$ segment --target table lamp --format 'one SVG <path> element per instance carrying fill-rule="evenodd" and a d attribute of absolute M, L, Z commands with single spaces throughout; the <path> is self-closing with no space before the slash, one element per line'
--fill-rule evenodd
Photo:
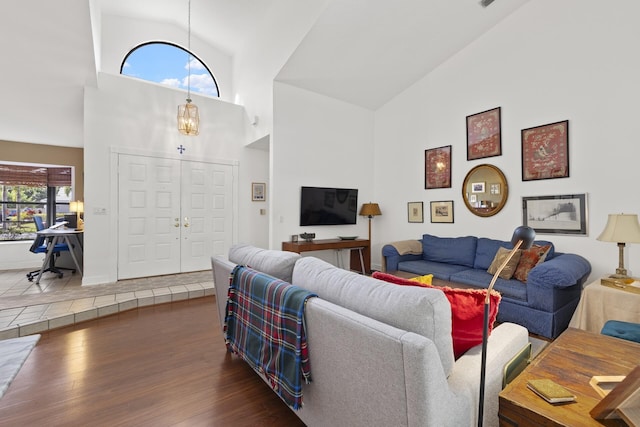
<path fill-rule="evenodd" d="M 83 211 L 84 213 L 84 209 L 83 202 L 81 201 L 71 201 L 69 204 L 69 210 L 72 212 L 76 212 L 77 221 L 76 222 L 76 229 L 79 230 L 83 230 L 83 224 L 82 220 L 80 216 Z"/>
<path fill-rule="evenodd" d="M 603 232 L 597 238 L 598 241 L 615 242 L 618 244 L 619 252 L 619 265 L 615 273 L 610 276 L 612 278 L 628 278 L 627 271 L 624 267 L 624 249 L 626 243 L 640 243 L 640 226 L 637 214 L 609 214 L 607 223 Z"/>
<path fill-rule="evenodd" d="M 371 243 L 371 221 L 373 217 L 381 215 L 381 212 L 378 204 L 369 202 L 362 205 L 359 215 L 363 216 L 367 216 L 369 220 L 368 233 L 368 238 Z"/>
<path fill-rule="evenodd" d="M 529 249 L 532 245 L 535 238 L 535 232 L 532 228 L 525 226 L 520 226 L 515 229 L 511 239 L 511 243 L 513 248 L 497 270 L 493 277 L 487 290 L 484 305 L 483 337 L 482 346 L 481 370 L 480 381 L 478 420 L 478 426 L 483 426 L 484 397 L 486 376 L 487 341 L 488 339 L 488 328 L 490 309 L 490 294 L 500 274 L 509 262 L 515 253 L 520 249 Z"/>

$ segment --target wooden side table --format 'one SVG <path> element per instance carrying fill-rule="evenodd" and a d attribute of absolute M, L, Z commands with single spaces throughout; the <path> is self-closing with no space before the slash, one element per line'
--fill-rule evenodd
<path fill-rule="evenodd" d="M 352 270 L 359 271 L 363 274 L 370 274 L 370 262 L 371 256 L 370 241 L 365 239 L 318 239 L 320 240 L 289 242 L 282 242 L 282 250 L 299 253 L 313 251 L 334 250 L 338 251 L 336 256 L 339 257 L 339 251 L 346 249 L 350 249 L 350 267 Z M 338 263 L 340 262 L 338 257 Z"/>
<path fill-rule="evenodd" d="M 568 326 L 589 331 L 599 333 L 607 320 L 618 320 L 636 323 L 640 323 L 640 294 L 627 291 L 607 286 L 601 285 L 601 278 L 598 279 L 584 287 L 579 303 Z"/>
<path fill-rule="evenodd" d="M 628 375 L 640 362 L 640 344 L 577 329 L 569 328 L 541 352 L 522 373 L 511 382 L 499 395 L 499 414 L 500 426 L 603 426 L 588 414 L 601 399 L 597 392 L 588 384 L 592 377 L 598 375 Z M 577 398 L 576 402 L 554 405 L 546 402 L 527 387 L 528 379 L 549 378 L 573 392 Z M 607 420 L 613 425 L 626 425 L 615 420 Z"/>

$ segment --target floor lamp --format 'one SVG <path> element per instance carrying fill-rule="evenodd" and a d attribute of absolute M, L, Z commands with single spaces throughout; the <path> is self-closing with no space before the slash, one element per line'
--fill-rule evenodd
<path fill-rule="evenodd" d="M 370 203 L 363 204 L 359 213 L 360 216 L 367 216 L 369 220 L 368 233 L 368 238 L 371 243 L 371 222 L 373 217 L 381 215 L 381 213 L 378 203 Z"/>
<path fill-rule="evenodd" d="M 511 241 L 513 247 L 494 275 L 487 290 L 484 305 L 484 313 L 483 334 L 482 349 L 481 368 L 479 398 L 478 419 L 478 426 L 481 427 L 483 424 L 484 398 L 485 386 L 486 368 L 488 329 L 490 306 L 490 295 L 499 275 L 506 266 L 518 249 L 530 249 L 535 238 L 535 232 L 532 228 L 524 226 L 519 226 L 514 231 Z"/>

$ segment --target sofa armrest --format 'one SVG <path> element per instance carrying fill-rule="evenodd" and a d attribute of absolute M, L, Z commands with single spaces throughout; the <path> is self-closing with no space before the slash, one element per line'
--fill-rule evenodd
<path fill-rule="evenodd" d="M 584 258 L 576 254 L 559 254 L 553 258 L 542 263 L 534 267 L 529 273 L 527 280 L 527 285 L 538 286 L 548 288 L 562 288 L 584 283 L 591 271 L 591 264 Z"/>
<path fill-rule="evenodd" d="M 221 328 L 224 327 L 226 312 L 226 306 L 228 291 L 230 284 L 230 275 L 236 265 L 237 264 L 231 262 L 220 256 L 213 256 L 211 260 L 213 277 L 217 307 Z"/>
<path fill-rule="evenodd" d="M 383 267 L 383 271 L 393 271 L 398 270 L 398 266 L 399 262 L 404 261 L 408 261 L 424 259 L 423 258 L 422 254 L 400 254 L 394 243 L 384 245 L 382 249 Z"/>
<path fill-rule="evenodd" d="M 529 341 L 527 328 L 511 323 L 503 323 L 494 328 L 488 339 L 487 354 L 487 362 L 485 382 L 484 426 L 498 426 L 498 396 L 501 390 L 505 366 Z M 463 393 L 469 396 L 476 419 L 478 406 L 481 363 L 481 357 L 482 345 L 480 344 L 470 349 L 456 361 L 449 379 L 449 384 L 456 393 Z"/>

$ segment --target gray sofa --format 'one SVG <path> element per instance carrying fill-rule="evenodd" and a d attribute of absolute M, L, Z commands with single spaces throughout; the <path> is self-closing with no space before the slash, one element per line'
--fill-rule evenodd
<path fill-rule="evenodd" d="M 310 358 L 312 382 L 303 386 L 303 408 L 295 412 L 307 426 L 476 426 L 480 370 L 481 348 L 476 346 L 454 361 L 451 333 L 451 315 L 449 302 L 440 290 L 394 285 L 338 268 L 321 260 L 288 252 L 261 249 L 246 245 L 236 245 L 229 251 L 229 259 L 213 256 L 212 263 L 219 316 L 223 324 L 230 272 L 236 264 L 245 265 L 315 293 L 319 296 L 308 300 L 305 311 L 305 324 Z M 496 327 L 489 338 L 486 396 L 484 418 L 486 426 L 498 426 L 498 394 L 501 389 L 504 365 L 529 343 L 526 328 L 510 323 L 504 323 Z"/>
<path fill-rule="evenodd" d="M 502 322 L 513 322 L 525 327 L 532 333 L 553 339 L 557 337 L 567 328 L 581 296 L 582 287 L 591 272 L 591 265 L 586 259 L 576 254 L 560 253 L 556 252 L 552 242 L 536 240 L 535 244 L 551 246 L 545 260 L 530 270 L 526 283 L 515 279 L 497 279 L 494 289 L 502 294 L 497 321 Z M 459 237 L 441 237 L 425 234 L 420 241 L 420 253 L 399 253 L 397 248 L 402 246 L 393 243 L 383 246 L 382 251 L 383 260 L 388 272 L 403 271 L 419 275 L 433 274 L 435 278 L 486 289 L 491 282 L 492 276 L 487 271 L 500 247 L 511 249 L 511 242 L 471 236 Z"/>

